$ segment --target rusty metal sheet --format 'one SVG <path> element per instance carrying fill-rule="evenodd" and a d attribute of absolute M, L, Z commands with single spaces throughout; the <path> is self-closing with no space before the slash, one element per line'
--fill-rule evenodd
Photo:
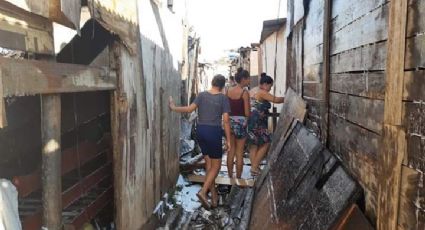
<path fill-rule="evenodd" d="M 88 67 L 83 65 L 67 64 L 44 61 L 19 60 L 0 57 L 0 71 L 2 72 L 3 92 L 3 97 L 16 96 L 22 96 L 40 94 L 79 92 L 89 91 L 112 90 L 116 88 L 116 79 L 115 72 L 111 71 L 107 68 Z"/>

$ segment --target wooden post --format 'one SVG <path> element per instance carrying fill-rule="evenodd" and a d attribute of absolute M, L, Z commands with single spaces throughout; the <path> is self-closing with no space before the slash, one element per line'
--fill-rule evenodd
<path fill-rule="evenodd" d="M 404 68 L 405 53 L 407 10 L 408 1 L 402 0 L 392 0 L 390 4 L 387 53 L 386 70 L 386 87 L 385 100 L 384 121 L 382 141 L 378 158 L 379 162 L 379 173 L 377 223 L 377 230 L 387 230 L 398 229 L 397 225 L 399 202 L 399 198 L 401 175 L 401 166 L 406 150 L 406 145 L 405 132 L 402 126 L 402 116 L 403 112 L 402 107 Z"/>
<path fill-rule="evenodd" d="M 321 123 L 322 137 L 321 135 L 322 143 L 327 146 L 328 141 L 329 119 L 329 102 L 330 70 L 330 31 L 331 11 L 331 7 L 330 0 L 325 0 L 324 4 L 323 39 L 323 76 L 322 80 L 323 100 L 321 119 Z"/>
<path fill-rule="evenodd" d="M 3 95 L 4 95 L 3 90 L 3 86 L 2 73 L 0 69 L 0 128 L 3 128 L 7 126 L 7 121 L 5 105 Z"/>
<path fill-rule="evenodd" d="M 41 99 L 41 125 L 42 134 L 41 132 L 42 140 L 42 190 L 43 212 L 43 227 L 49 230 L 57 230 L 62 229 L 62 204 L 61 167 L 61 99 L 59 94 L 51 94 L 49 95 L 43 95 Z"/>

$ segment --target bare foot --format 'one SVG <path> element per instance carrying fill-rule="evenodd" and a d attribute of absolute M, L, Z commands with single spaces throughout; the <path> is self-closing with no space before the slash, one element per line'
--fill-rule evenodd
<path fill-rule="evenodd" d="M 208 210 L 210 209 L 210 205 L 205 195 L 201 194 L 202 193 L 197 193 L 196 195 L 201 203 L 201 204 L 204 208 Z"/>

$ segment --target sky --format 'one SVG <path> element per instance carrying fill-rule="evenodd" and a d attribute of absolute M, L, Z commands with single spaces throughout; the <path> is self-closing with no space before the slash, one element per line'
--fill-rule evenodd
<path fill-rule="evenodd" d="M 216 60 L 224 55 L 224 50 L 245 46 L 250 46 L 250 44 L 259 42 L 262 28 L 262 21 L 285 17 L 287 5 L 286 0 L 187 0 L 187 6 L 189 23 L 194 26 L 194 30 L 201 39 L 201 58 L 210 61 Z M 281 2 L 279 11 L 279 1 Z"/>

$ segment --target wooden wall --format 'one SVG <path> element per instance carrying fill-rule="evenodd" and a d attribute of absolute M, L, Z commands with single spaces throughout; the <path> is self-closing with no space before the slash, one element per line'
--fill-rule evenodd
<path fill-rule="evenodd" d="M 425 192 L 424 183 L 425 161 L 425 69 L 425 0 L 408 0 L 407 21 L 404 80 L 403 99 L 404 116 L 403 118 L 406 131 L 407 153 L 402 166 L 400 200 L 400 208 L 398 218 L 399 229 L 425 229 Z"/>
<path fill-rule="evenodd" d="M 293 0 L 288 2 L 287 71 L 287 85 L 296 90 L 308 103 L 306 125 L 317 133 L 333 152 L 340 156 L 344 165 L 363 187 L 365 194 L 365 211 L 370 221 L 375 222 L 377 217 L 379 181 L 382 163 L 379 157 L 383 135 L 384 108 L 386 77 L 387 48 L 390 1 L 384 0 L 363 0 L 357 1 L 345 0 L 316 0 L 305 1 L 303 5 Z M 400 229 L 423 229 L 425 224 L 424 188 L 423 177 L 425 161 L 425 102 L 425 69 L 425 0 L 410 0 L 408 4 L 403 101 L 403 121 L 402 129 L 406 131 L 407 153 L 402 166 L 398 225 Z M 326 2 L 330 5 L 330 17 L 326 18 Z M 329 69 L 329 75 L 324 75 L 326 64 Z M 327 22 L 330 31 L 323 31 Z M 323 46 L 328 38 L 329 49 Z M 328 58 L 328 62 L 323 59 Z"/>

